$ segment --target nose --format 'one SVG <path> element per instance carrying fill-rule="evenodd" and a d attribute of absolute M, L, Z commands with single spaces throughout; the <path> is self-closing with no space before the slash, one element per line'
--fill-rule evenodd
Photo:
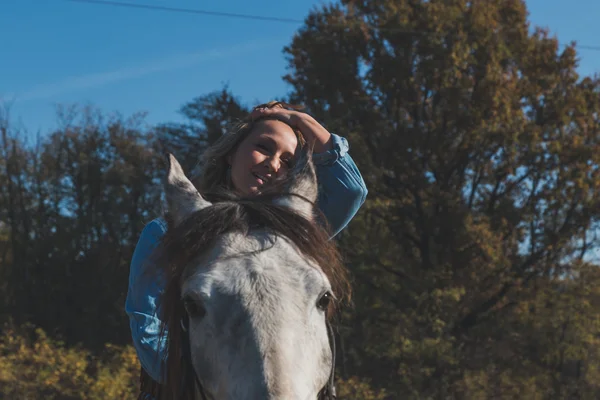
<path fill-rule="evenodd" d="M 278 157 L 269 157 L 265 162 L 266 166 L 268 167 L 269 171 L 276 175 L 279 171 L 281 167 L 281 162 L 276 158 Z"/>

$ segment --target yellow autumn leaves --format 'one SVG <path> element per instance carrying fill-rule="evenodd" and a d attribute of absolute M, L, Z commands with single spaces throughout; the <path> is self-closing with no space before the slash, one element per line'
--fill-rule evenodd
<path fill-rule="evenodd" d="M 17 329 L 5 327 L 0 338 L 0 398 L 13 399 L 78 399 L 89 400 L 112 399 L 136 399 L 139 378 L 139 365 L 134 349 L 130 346 L 120 347 L 107 345 L 101 357 L 94 356 L 87 350 L 80 347 L 68 347 L 62 342 L 49 338 L 42 329 Z"/>
<path fill-rule="evenodd" d="M 112 399 L 135 400 L 138 394 L 140 365 L 133 346 L 122 346 L 106 345 L 102 356 L 94 356 L 87 350 L 80 347 L 70 347 L 59 341 L 52 339 L 41 329 L 28 326 L 17 329 L 6 326 L 0 336 L 0 398 L 17 400 L 40 399 L 50 400 L 55 399 L 68 399 L 99 400 Z M 383 400 L 386 392 L 372 389 L 368 382 L 355 377 L 338 381 L 338 398 L 342 400 L 346 399 L 361 400 Z"/>

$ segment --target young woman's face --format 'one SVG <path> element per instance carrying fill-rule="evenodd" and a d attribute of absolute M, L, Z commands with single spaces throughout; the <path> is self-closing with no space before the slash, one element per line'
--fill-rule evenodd
<path fill-rule="evenodd" d="M 277 120 L 263 120 L 256 123 L 252 131 L 239 145 L 229 161 L 231 166 L 231 177 L 234 189 L 243 195 L 251 195 L 258 194 L 276 179 L 284 177 L 288 172 L 294 160 L 295 153 L 298 143 L 295 133 L 289 125 Z"/>

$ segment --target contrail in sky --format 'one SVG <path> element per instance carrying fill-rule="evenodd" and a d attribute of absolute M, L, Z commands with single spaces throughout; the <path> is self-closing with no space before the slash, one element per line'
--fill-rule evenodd
<path fill-rule="evenodd" d="M 180 55 L 165 59 L 151 61 L 147 63 L 106 72 L 102 72 L 78 76 L 72 76 L 60 81 L 39 85 L 19 93 L 14 93 L 5 97 L 13 98 L 19 102 L 51 98 L 66 93 L 98 87 L 108 84 L 149 75 L 155 73 L 185 68 L 209 61 L 213 61 L 263 49 L 276 43 L 273 41 L 252 41 L 224 49 L 216 49 Z"/>

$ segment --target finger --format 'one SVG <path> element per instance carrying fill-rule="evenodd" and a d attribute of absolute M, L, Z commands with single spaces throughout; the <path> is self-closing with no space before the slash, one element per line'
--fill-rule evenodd
<path fill-rule="evenodd" d="M 269 108 L 258 108 L 254 110 L 253 110 L 251 114 L 251 119 L 255 119 L 266 116 L 273 116 L 277 118 L 281 118 L 285 119 L 285 115 L 286 115 L 283 109 Z"/>
<path fill-rule="evenodd" d="M 265 115 L 265 110 L 260 108 L 256 108 L 251 112 L 250 116 L 253 120 L 262 116 Z"/>

